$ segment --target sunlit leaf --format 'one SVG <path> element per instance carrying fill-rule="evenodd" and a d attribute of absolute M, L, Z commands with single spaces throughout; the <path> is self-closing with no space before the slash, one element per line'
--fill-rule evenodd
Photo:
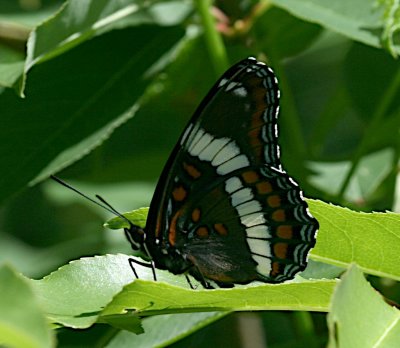
<path fill-rule="evenodd" d="M 131 314 L 142 316 L 189 312 L 245 310 L 301 310 L 326 311 L 329 305 L 329 299 L 337 280 L 308 280 L 278 284 L 253 283 L 247 286 L 239 286 L 233 289 L 203 290 L 201 286 L 196 284 L 197 290 L 190 289 L 185 277 L 174 275 L 166 271 L 157 270 L 157 283 L 152 280 L 153 276 L 150 268 L 135 264 L 135 269 L 140 279 L 136 281 L 128 262 L 128 256 L 122 255 L 108 255 L 91 258 L 81 259 L 63 267 L 41 280 L 32 281 L 35 292 L 48 316 L 53 322 L 76 328 L 83 328 L 88 327 L 98 320 L 112 322 L 116 320 L 116 315 L 123 315 L 129 312 L 127 320 Z"/>
<path fill-rule="evenodd" d="M 328 315 L 328 323 L 330 331 L 330 338 L 329 347 L 333 348 L 338 347 L 347 347 L 358 348 L 373 347 L 392 348 L 397 347 L 400 341 L 400 311 L 386 303 L 381 295 L 373 289 L 363 276 L 362 272 L 355 266 L 353 265 L 343 277 L 334 293 L 330 312 Z"/>
<path fill-rule="evenodd" d="M 398 261 L 400 253 L 400 214 L 388 212 L 384 213 L 370 213 L 356 212 L 349 209 L 324 203 L 320 201 L 308 200 L 310 210 L 320 223 L 320 230 L 317 237 L 317 242 L 315 248 L 311 252 L 310 257 L 317 261 L 324 262 L 343 267 L 348 267 L 352 262 L 356 262 L 364 272 L 375 275 L 387 277 L 398 280 L 400 279 L 400 265 Z"/>
<path fill-rule="evenodd" d="M 109 343 L 106 347 L 109 348 L 135 347 L 136 348 L 159 347 L 166 347 L 199 329 L 227 315 L 229 312 L 205 312 L 203 313 L 170 314 L 150 317 L 142 321 L 144 330 L 144 334 L 138 335 L 125 331 L 119 332 Z"/>
<path fill-rule="evenodd" d="M 50 329 L 47 323 L 44 313 L 40 307 L 38 301 L 33 292 L 28 281 L 14 271 L 9 267 L 5 265 L 0 265 L 0 345 L 3 346 L 21 348 L 45 348 L 54 346 L 54 334 Z"/>
<path fill-rule="evenodd" d="M 383 23 L 383 9 L 376 6 L 377 2 L 374 0 L 357 0 L 353 1 L 341 0 L 332 1 L 328 0 L 274 0 L 274 5 L 282 8 L 294 15 L 306 21 L 316 23 L 326 28 L 339 33 L 354 40 L 376 47 L 381 47 L 381 33 L 387 25 Z M 399 53 L 399 45 L 392 45 L 392 50 Z M 392 31 L 394 27 L 390 27 Z"/>

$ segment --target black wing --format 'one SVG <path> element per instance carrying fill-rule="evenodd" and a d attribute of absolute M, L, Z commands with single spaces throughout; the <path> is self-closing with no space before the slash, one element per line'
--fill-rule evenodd
<path fill-rule="evenodd" d="M 193 266 L 192 273 L 199 279 L 203 277 L 227 284 L 236 283 L 247 283 L 253 280 L 269 282 L 279 282 L 293 278 L 295 274 L 306 267 L 308 251 L 314 246 L 318 223 L 310 214 L 297 183 L 282 169 L 279 153 L 277 123 L 279 107 L 279 91 L 276 77 L 270 68 L 252 58 L 248 58 L 231 67 L 217 82 L 202 102 L 187 126 L 164 168 L 151 204 L 146 229 L 146 237 L 153 254 L 160 252 L 159 265 L 176 273 L 180 273 L 179 266 L 174 270 L 173 261 L 160 255 L 168 255 L 173 258 L 180 257 Z"/>

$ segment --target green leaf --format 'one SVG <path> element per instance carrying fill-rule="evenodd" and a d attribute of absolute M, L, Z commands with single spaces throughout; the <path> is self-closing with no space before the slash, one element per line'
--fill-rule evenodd
<path fill-rule="evenodd" d="M 400 253 L 400 214 L 390 213 L 370 213 L 356 212 L 349 209 L 313 200 L 307 200 L 310 210 L 320 223 L 320 227 L 315 248 L 310 252 L 310 257 L 314 260 L 344 267 L 356 262 L 364 272 L 393 279 L 400 280 L 400 265 L 398 261 Z"/>
<path fill-rule="evenodd" d="M 59 12 L 37 27 L 30 37 L 28 44 L 28 54 L 26 64 L 26 70 L 30 69 L 36 63 L 41 62 L 59 55 L 94 36 L 116 28 L 122 28 L 147 24 L 175 25 L 182 21 L 191 7 L 186 4 L 179 3 L 169 4 L 163 4 L 158 1 L 152 1 L 151 5 L 147 2 L 143 0 L 121 0 L 117 1 L 99 0 L 91 0 L 82 2 L 81 0 L 70 0 L 63 6 Z"/>
<path fill-rule="evenodd" d="M 40 280 L 32 280 L 33 287 L 42 305 L 51 321 L 73 328 L 87 328 L 97 321 L 100 312 L 125 285 L 136 279 L 128 263 L 129 256 L 123 255 L 107 255 L 81 259 L 64 266 Z M 174 284 L 187 287 L 187 283 L 184 277 L 174 276 L 166 271 L 157 271 L 158 278 L 162 281 L 170 281 Z M 136 271 L 141 279 L 153 279 L 152 273 L 148 268 L 138 265 Z"/>
<path fill-rule="evenodd" d="M 387 148 L 380 151 L 368 154 L 361 159 L 356 171 L 350 181 L 349 187 L 344 197 L 350 202 L 367 201 L 369 197 L 373 194 L 378 187 L 388 176 L 392 169 L 392 164 L 394 153 L 392 149 Z M 323 163 L 311 162 L 309 166 L 315 173 L 310 180 L 314 185 L 324 191 L 333 195 L 338 193 L 341 187 L 343 181 L 351 165 L 348 160 L 343 162 Z"/>
<path fill-rule="evenodd" d="M 143 320 L 144 335 L 138 335 L 125 331 L 119 332 L 109 343 L 106 347 L 110 348 L 133 347 L 137 348 L 158 347 L 166 347 L 207 325 L 215 321 L 220 319 L 228 314 L 227 312 L 206 312 L 202 313 L 193 313 L 171 314 L 156 316 Z"/>
<path fill-rule="evenodd" d="M 74 261 L 40 280 L 32 280 L 34 290 L 49 318 L 52 322 L 75 328 L 87 328 L 97 321 L 114 323 L 118 326 L 130 325 L 135 332 L 130 316 L 133 315 L 141 317 L 156 314 L 163 314 L 191 312 L 244 310 L 266 310 L 270 309 L 327 311 L 329 299 L 335 285 L 336 280 L 329 280 L 294 282 L 276 285 L 266 285 L 262 283 L 253 283 L 247 286 L 238 286 L 234 289 L 202 290 L 200 285 L 196 283 L 198 290 L 191 290 L 183 275 L 174 275 L 166 271 L 156 270 L 158 282 L 154 282 L 151 268 L 138 265 L 134 265 L 140 280 L 135 280 L 126 255 L 106 255 Z M 127 315 L 127 318 L 118 318 L 117 315 Z"/>
<path fill-rule="evenodd" d="M 335 290 L 330 311 L 328 315 L 328 324 L 330 331 L 330 337 L 329 348 L 340 347 L 363 348 L 370 347 L 393 348 L 398 347 L 400 340 L 400 313 L 397 309 L 386 304 L 382 297 L 370 285 L 365 279 L 361 271 L 353 264 L 343 277 Z"/>
<path fill-rule="evenodd" d="M 26 279 L 14 272 L 11 268 L 6 265 L 0 265 L 0 345 L 21 348 L 42 348 L 54 346 L 54 335 L 49 328 L 44 314 L 38 303 L 30 286 Z"/>
<path fill-rule="evenodd" d="M 13 87 L 16 82 L 22 74 L 24 67 L 24 55 L 16 49 L 13 49 L 0 42 L 0 87 Z"/>
<path fill-rule="evenodd" d="M 14 84 L 18 79 L 23 71 L 24 62 L 22 61 L 16 61 L 18 62 L 8 63 L 1 63 L 0 66 L 0 86 L 5 87 L 12 87 Z"/>
<path fill-rule="evenodd" d="M 35 67 L 29 76 L 30 80 L 27 90 L 27 99 L 21 100 L 9 89 L 0 96 L 0 108 L 2 112 L 2 126 L 0 130 L 0 155 L 2 166 L 9 169 L 0 177 L 0 201 L 20 189 L 30 181 L 34 183 L 61 169 L 81 157 L 100 144 L 121 124 L 133 116 L 140 98 L 151 81 L 146 74 L 156 61 L 170 49 L 183 36 L 183 30 L 175 27 L 165 28 L 154 26 L 145 26 L 132 29 L 114 31 L 94 39 L 57 58 Z"/>
<path fill-rule="evenodd" d="M 138 227 L 144 228 L 146 224 L 146 222 L 148 211 L 149 208 L 145 207 L 129 212 L 121 214 L 124 216 L 131 222 L 135 225 L 140 226 Z M 129 228 L 130 226 L 128 222 L 124 219 L 120 217 L 117 216 L 107 221 L 104 225 L 104 227 L 111 229 L 116 229 Z"/>
<path fill-rule="evenodd" d="M 159 282 L 151 282 L 138 279 L 124 288 L 102 312 L 102 316 L 131 313 L 135 313 L 140 316 L 147 316 L 157 314 L 214 311 L 230 311 L 235 310 L 239 311 L 260 310 L 293 310 L 326 311 L 333 288 L 337 280 L 326 280 L 295 282 L 289 282 L 281 284 L 272 284 L 258 285 L 254 283 L 248 286 L 238 286 L 233 289 L 199 290 L 186 289 Z"/>
<path fill-rule="evenodd" d="M 351 1 L 345 0 L 338 0 L 334 1 L 328 0 L 273 0 L 274 5 L 284 9 L 303 20 L 318 24 L 326 28 L 339 33 L 347 37 L 352 39 L 374 47 L 381 47 L 381 33 L 384 29 L 385 25 L 382 20 L 383 9 L 376 6 L 376 0 L 355 0 Z M 397 44 L 393 49 L 400 53 L 400 49 Z"/>

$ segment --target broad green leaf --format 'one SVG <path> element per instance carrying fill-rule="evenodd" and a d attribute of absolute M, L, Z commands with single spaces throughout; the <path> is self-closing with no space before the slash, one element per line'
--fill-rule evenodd
<path fill-rule="evenodd" d="M 318 24 L 326 28 L 339 33 L 354 40 L 376 47 L 381 47 L 381 33 L 386 25 L 383 16 L 384 9 L 377 6 L 376 0 L 355 0 L 351 1 L 343 0 L 338 0 L 334 1 L 328 0 L 273 0 L 274 5 L 284 9 L 303 20 Z M 398 43 L 393 49 L 398 53 L 400 50 Z"/>
<path fill-rule="evenodd" d="M 227 312 L 205 312 L 203 313 L 193 313 L 171 314 L 150 317 L 142 321 L 143 325 L 144 333 L 143 335 L 138 335 L 125 331 L 120 332 L 107 344 L 106 348 L 114 348 L 133 347 L 137 348 L 158 347 L 166 347 L 207 325 L 215 321 L 220 319 L 228 314 Z"/>
<path fill-rule="evenodd" d="M 192 281 L 199 290 L 191 290 L 183 275 L 174 275 L 166 271 L 157 270 L 157 282 L 154 282 L 151 269 L 140 265 L 134 265 L 140 280 L 135 280 L 126 255 L 106 255 L 74 261 L 40 280 L 31 281 L 37 296 L 51 321 L 73 328 L 87 328 L 97 321 L 115 323 L 120 327 L 129 323 L 129 315 L 144 316 L 163 314 L 191 312 L 244 310 L 267 310 L 271 309 L 327 311 L 329 299 L 335 285 L 336 280 L 327 280 L 294 282 L 276 285 L 265 285 L 261 283 L 253 283 L 247 286 L 239 286 L 235 289 L 205 290 L 196 282 Z M 128 313 L 127 321 L 117 315 Z"/>
<path fill-rule="evenodd" d="M 16 49 L 11 48 L 0 42 L 0 87 L 13 87 L 13 86 L 22 74 L 24 67 L 24 54 Z"/>
<path fill-rule="evenodd" d="M 20 62 L 8 63 L 1 63 L 0 66 L 0 86 L 5 87 L 11 87 L 14 85 L 21 75 L 23 71 L 24 62 L 22 61 L 18 61 Z"/>
<path fill-rule="evenodd" d="M 400 248 L 400 214 L 388 212 L 384 213 L 369 213 L 357 212 L 344 208 L 313 200 L 308 200 L 310 210 L 320 223 L 320 230 L 317 237 L 317 243 L 309 256 L 314 260 L 344 267 L 356 262 L 364 272 L 375 275 L 400 280 L 400 266 L 399 262 Z"/>
<path fill-rule="evenodd" d="M 199 290 L 186 289 L 161 282 L 150 282 L 139 279 L 125 287 L 102 312 L 102 316 L 131 313 L 135 313 L 140 316 L 146 316 L 158 314 L 183 313 L 188 312 L 223 311 L 283 310 L 327 311 L 331 294 L 337 282 L 336 280 L 319 280 L 273 284 L 241 286 L 233 289 Z"/>
<path fill-rule="evenodd" d="M 349 202 L 366 201 L 369 197 L 389 174 L 392 169 L 392 163 L 394 152 L 392 149 L 385 149 L 380 151 L 366 155 L 361 160 L 350 182 L 348 190 L 346 192 L 345 197 Z M 343 181 L 351 165 L 348 160 L 343 162 L 329 163 L 323 163 L 311 162 L 309 165 L 315 173 L 310 180 L 318 188 L 333 195 L 337 193 L 341 187 Z"/>
<path fill-rule="evenodd" d="M 19 348 L 45 348 L 54 346 L 54 335 L 48 326 L 44 313 L 40 307 L 29 284 L 27 280 L 13 271 L 11 268 L 4 264 L 0 266 L 0 346 L 14 347 Z"/>
<path fill-rule="evenodd" d="M 177 2 L 170 4 L 160 4 L 160 1 L 154 1 L 150 4 L 143 0 L 121 0 L 117 1 L 99 0 L 89 0 L 85 1 L 77 0 L 69 0 L 61 9 L 57 14 L 41 24 L 32 34 L 28 43 L 28 54 L 26 64 L 26 70 L 30 69 L 32 66 L 38 62 L 46 60 L 58 55 L 89 39 L 95 35 L 116 28 L 123 28 L 129 26 L 137 26 L 145 23 L 150 24 L 175 25 L 179 23 L 186 15 L 190 7 L 186 4 Z"/>
<path fill-rule="evenodd" d="M 379 293 L 373 289 L 365 279 L 361 271 L 353 264 L 348 271 L 343 276 L 334 293 L 330 310 L 328 316 L 328 324 L 330 332 L 330 338 L 329 347 L 333 348 L 338 347 L 365 348 L 371 347 L 380 348 L 394 348 L 399 346 L 400 338 L 400 314 L 399 310 L 387 304 Z"/>
<path fill-rule="evenodd" d="M 8 168 L 0 178 L 0 200 L 20 189 L 30 181 L 35 182 L 57 171 L 86 154 L 101 143 L 122 123 L 132 116 L 137 107 L 136 105 L 151 80 L 144 76 L 155 62 L 170 49 L 183 36 L 183 31 L 175 27 L 165 28 L 154 26 L 145 26 L 132 29 L 119 30 L 101 36 L 33 69 L 29 77 L 30 81 L 27 91 L 27 98 L 22 100 L 9 90 L 0 95 L 0 108 L 2 112 L 2 126 L 0 130 L 0 156 L 3 168 Z"/>
<path fill-rule="evenodd" d="M 107 255 L 81 259 L 64 266 L 40 280 L 31 280 L 37 296 L 51 321 L 67 326 L 77 328 L 87 328 L 97 320 L 100 312 L 123 287 L 136 279 L 128 263 L 129 256 L 124 255 Z M 165 271 L 156 271 L 159 281 L 168 281 L 184 287 L 188 287 L 185 277 L 174 276 Z M 153 279 L 152 273 L 148 268 L 138 265 L 136 271 L 141 279 Z"/>

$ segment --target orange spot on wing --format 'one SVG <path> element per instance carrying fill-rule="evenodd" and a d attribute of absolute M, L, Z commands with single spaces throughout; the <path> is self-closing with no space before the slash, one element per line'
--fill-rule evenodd
<path fill-rule="evenodd" d="M 209 234 L 209 231 L 207 227 L 201 226 L 203 227 L 199 227 L 196 231 L 197 236 L 201 238 L 207 238 Z"/>
<path fill-rule="evenodd" d="M 192 212 L 192 218 L 193 222 L 198 222 L 200 218 L 201 214 L 201 212 L 199 208 L 195 208 Z"/>
<path fill-rule="evenodd" d="M 274 253 L 277 258 L 284 259 L 287 257 L 288 249 L 288 244 L 284 243 L 277 243 L 273 246 L 274 249 Z"/>
<path fill-rule="evenodd" d="M 260 134 L 260 128 L 254 128 L 248 132 L 249 141 L 250 145 L 252 148 L 261 146 L 263 145 L 261 141 L 259 136 Z"/>
<path fill-rule="evenodd" d="M 272 187 L 270 183 L 265 181 L 263 182 L 259 182 L 261 183 L 256 184 L 256 188 L 259 194 L 266 194 L 272 192 Z"/>
<path fill-rule="evenodd" d="M 263 146 L 260 141 L 260 143 L 259 146 L 253 146 L 253 152 L 255 153 L 256 157 L 257 158 L 261 161 L 263 161 Z"/>
<path fill-rule="evenodd" d="M 267 198 L 267 202 L 270 207 L 274 207 L 275 208 L 280 206 L 281 204 L 281 200 L 280 196 L 276 195 L 272 195 Z"/>
<path fill-rule="evenodd" d="M 276 209 L 272 214 L 272 219 L 275 221 L 280 222 L 285 221 L 286 216 L 285 215 L 285 211 L 282 209 Z"/>
<path fill-rule="evenodd" d="M 161 213 L 157 218 L 156 226 L 155 231 L 155 236 L 158 237 L 159 237 L 161 229 Z"/>
<path fill-rule="evenodd" d="M 271 275 L 274 276 L 275 276 L 281 273 L 280 270 L 280 263 L 278 262 L 273 262 L 272 264 L 272 268 Z"/>
<path fill-rule="evenodd" d="M 182 211 L 178 210 L 173 217 L 170 224 L 168 237 L 169 243 L 173 246 L 175 245 L 176 241 L 176 228 L 177 220 L 181 214 L 181 212 Z"/>
<path fill-rule="evenodd" d="M 183 186 L 176 186 L 172 192 L 173 197 L 175 201 L 182 201 L 186 198 L 187 194 L 187 192 Z"/>
<path fill-rule="evenodd" d="M 184 162 L 183 165 L 184 170 L 188 173 L 188 175 L 195 179 L 199 178 L 201 176 L 201 172 L 193 165 L 188 164 Z"/>
<path fill-rule="evenodd" d="M 262 115 L 264 111 L 263 109 L 258 109 L 260 110 L 256 110 L 252 115 L 251 122 L 251 128 L 258 128 L 262 126 L 265 123 L 263 119 L 262 120 Z"/>
<path fill-rule="evenodd" d="M 248 140 L 249 144 L 252 149 L 254 154 L 255 154 L 256 159 L 259 159 L 260 163 L 264 158 L 263 153 L 264 145 L 263 141 L 261 139 L 261 127 L 255 127 L 257 128 L 252 128 L 247 134 L 248 136 Z"/>
<path fill-rule="evenodd" d="M 287 239 L 291 239 L 293 236 L 293 230 L 292 226 L 286 225 L 282 225 L 277 228 L 277 236 L 280 238 Z"/>
<path fill-rule="evenodd" d="M 216 223 L 215 225 L 214 223 L 214 228 L 217 232 L 220 235 L 224 236 L 228 235 L 228 231 L 225 225 L 221 223 Z"/>
<path fill-rule="evenodd" d="M 253 171 L 247 171 L 243 173 L 242 172 L 242 176 L 244 180 L 247 184 L 251 184 L 257 182 L 259 178 L 259 176 L 257 172 Z"/>

